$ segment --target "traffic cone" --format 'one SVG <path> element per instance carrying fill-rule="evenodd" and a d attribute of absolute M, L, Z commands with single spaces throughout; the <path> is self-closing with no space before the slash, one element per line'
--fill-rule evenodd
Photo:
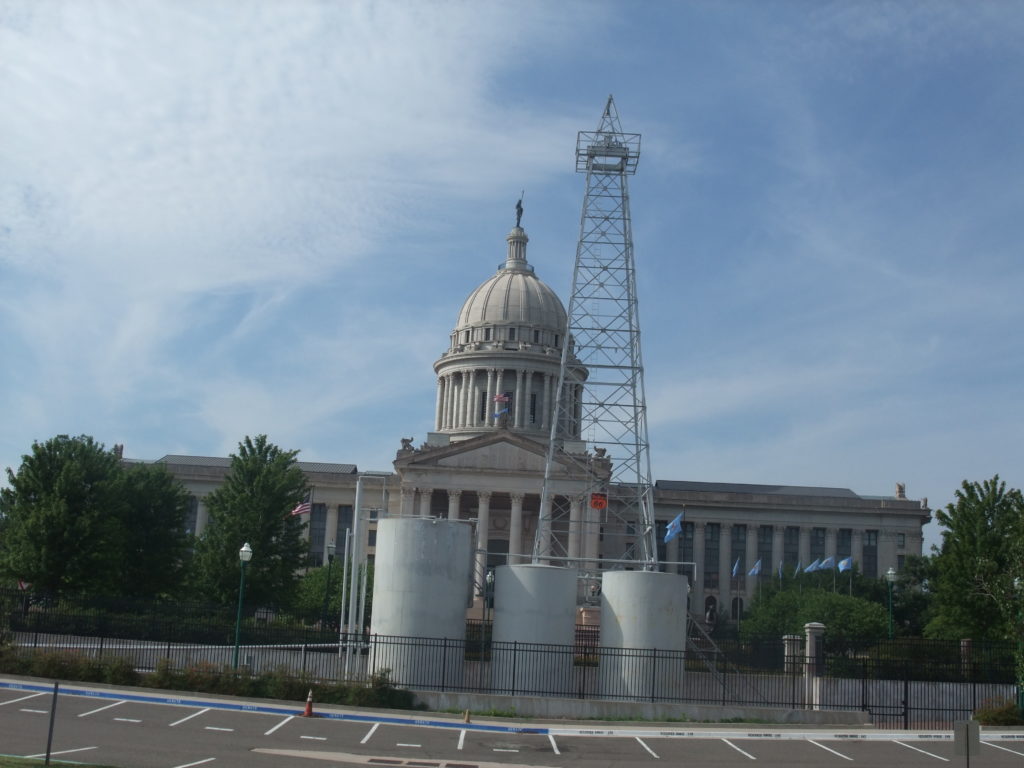
<path fill-rule="evenodd" d="M 313 694 L 312 689 L 309 689 L 304 712 L 302 716 L 305 717 L 314 717 L 313 708 Z"/>

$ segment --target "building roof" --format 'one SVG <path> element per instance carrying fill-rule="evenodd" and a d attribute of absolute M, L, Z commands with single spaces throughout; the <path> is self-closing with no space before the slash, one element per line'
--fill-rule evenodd
<path fill-rule="evenodd" d="M 686 491 L 749 494 L 760 494 L 798 496 L 836 497 L 854 499 L 864 498 L 855 493 L 851 489 L 806 486 L 765 485 L 736 483 L 726 483 L 687 481 L 657 480 L 655 485 L 658 489 L 666 491 Z"/>
<path fill-rule="evenodd" d="M 231 462 L 230 458 L 181 455 L 166 455 L 154 463 L 172 464 L 181 466 L 214 467 L 228 468 Z M 295 463 L 303 472 L 313 472 L 347 474 L 357 474 L 357 465 L 348 464 L 317 462 L 307 462 L 299 461 Z"/>

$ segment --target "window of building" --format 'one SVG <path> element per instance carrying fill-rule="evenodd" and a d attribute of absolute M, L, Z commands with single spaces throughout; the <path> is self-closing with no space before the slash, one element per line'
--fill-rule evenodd
<path fill-rule="evenodd" d="M 488 410 L 487 395 L 486 391 L 481 391 L 479 395 L 479 407 L 478 422 L 486 422 L 488 417 Z"/>
<path fill-rule="evenodd" d="M 537 395 L 534 393 L 530 395 L 529 406 L 529 423 L 533 424 L 537 423 Z"/>
<path fill-rule="evenodd" d="M 897 533 L 897 547 L 901 549 L 905 548 L 906 544 L 906 535 L 903 533 Z"/>
<path fill-rule="evenodd" d="M 379 519 L 379 515 L 380 511 L 379 508 L 370 508 L 368 511 L 368 518 L 371 522 Z"/>
<path fill-rule="evenodd" d="M 559 347 L 559 335 L 556 334 L 554 337 L 554 347 L 557 348 Z"/>
<path fill-rule="evenodd" d="M 774 526 L 770 525 L 761 525 L 758 530 L 758 545 L 757 556 L 761 563 L 760 578 L 764 580 L 770 579 L 772 575 L 774 567 L 773 551 L 774 535 Z"/>
<path fill-rule="evenodd" d="M 533 344 L 539 344 L 541 339 L 541 332 L 538 330 L 533 330 Z"/>
<path fill-rule="evenodd" d="M 812 563 L 816 560 L 820 562 L 825 556 L 825 549 L 826 533 L 825 528 L 820 528 L 816 527 L 811 529 L 810 536 L 810 559 Z"/>
<path fill-rule="evenodd" d="M 719 585 L 719 571 L 720 549 L 719 545 L 720 533 L 720 523 L 707 523 L 705 529 L 704 554 L 704 571 L 703 575 L 705 588 L 717 589 Z"/>
<path fill-rule="evenodd" d="M 198 514 L 198 498 L 190 495 L 185 520 L 185 529 L 187 534 L 193 535 L 197 534 L 196 530 Z"/>
<path fill-rule="evenodd" d="M 368 532 L 368 539 L 367 543 L 369 547 L 375 547 L 376 545 L 377 531 L 374 529 L 370 529 Z"/>
<path fill-rule="evenodd" d="M 464 331 L 463 336 L 463 343 L 468 343 L 470 340 L 470 331 L 466 330 L 468 331 Z"/>
<path fill-rule="evenodd" d="M 680 535 L 681 545 L 680 560 L 684 562 L 693 563 L 695 559 L 694 552 L 694 524 L 691 522 L 683 522 Z M 691 573 L 691 584 L 696 575 L 692 570 L 696 567 L 691 565 L 689 566 L 684 566 L 684 572 Z"/>
<path fill-rule="evenodd" d="M 897 555 L 897 571 L 901 573 L 904 569 L 905 563 L 905 555 L 899 554 L 901 555 Z"/>
<path fill-rule="evenodd" d="M 516 340 L 516 328 L 510 328 L 508 331 L 508 339 L 512 341 Z"/>
<path fill-rule="evenodd" d="M 744 589 L 747 569 L 746 562 L 746 548 L 747 526 L 743 524 L 733 524 L 730 531 L 730 556 L 729 561 L 737 574 L 732 577 L 732 588 L 738 590 Z"/>
<path fill-rule="evenodd" d="M 324 564 L 323 557 L 326 535 L 326 521 L 327 513 L 326 504 L 320 503 L 313 503 L 309 515 L 309 547 L 308 552 L 313 565 L 320 566 Z"/>
<path fill-rule="evenodd" d="M 864 541 L 862 563 L 862 572 L 865 577 L 872 578 L 878 578 L 878 530 L 866 530 L 864 533 Z"/>
<path fill-rule="evenodd" d="M 787 526 L 784 531 L 784 545 L 783 558 L 785 566 L 794 567 L 798 564 L 800 558 L 799 551 L 799 543 L 800 529 L 796 526 Z"/>
<path fill-rule="evenodd" d="M 338 510 L 338 519 L 337 528 L 335 534 L 335 539 L 338 554 L 343 555 L 347 532 L 351 530 L 353 517 L 353 505 L 347 505 L 339 504 L 337 508 Z"/>
<path fill-rule="evenodd" d="M 852 553 L 852 529 L 844 529 L 837 530 L 837 544 L 836 553 L 837 561 L 846 558 L 851 557 Z"/>
<path fill-rule="evenodd" d="M 668 545 L 664 541 L 667 529 L 667 521 L 655 521 L 655 529 L 658 562 L 664 562 L 668 559 L 667 554 L 667 549 Z"/>

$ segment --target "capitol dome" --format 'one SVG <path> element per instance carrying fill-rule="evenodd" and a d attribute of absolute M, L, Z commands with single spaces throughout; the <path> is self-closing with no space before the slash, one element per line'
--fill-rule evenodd
<path fill-rule="evenodd" d="M 570 416 L 557 430 L 565 436 L 578 436 L 580 401 L 587 372 L 573 353 L 573 338 L 566 338 L 567 313 L 557 294 L 536 276 L 526 259 L 527 233 L 517 224 L 506 237 L 508 254 L 496 273 L 474 290 L 464 302 L 445 351 L 433 367 L 439 379 L 435 430 L 461 440 L 502 427 L 541 438 L 548 434 L 555 412 L 562 349 L 567 345 L 569 373 L 563 392 Z"/>
<path fill-rule="evenodd" d="M 507 235 L 508 255 L 505 262 L 495 275 L 475 289 L 466 300 L 460 312 L 456 326 L 456 332 L 483 326 L 520 326 L 531 329 L 542 329 L 557 332 L 566 327 L 566 313 L 561 301 L 552 289 L 537 277 L 525 257 L 525 249 L 528 238 L 524 230 L 517 226 Z"/>

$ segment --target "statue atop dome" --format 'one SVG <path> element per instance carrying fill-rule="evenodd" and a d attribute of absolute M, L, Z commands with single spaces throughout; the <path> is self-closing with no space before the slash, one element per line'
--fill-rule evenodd
<path fill-rule="evenodd" d="M 515 207 L 516 213 L 516 226 L 518 229 L 521 225 L 521 220 L 523 213 L 523 206 L 522 204 L 523 194 L 521 191 L 521 195 L 517 202 Z"/>

